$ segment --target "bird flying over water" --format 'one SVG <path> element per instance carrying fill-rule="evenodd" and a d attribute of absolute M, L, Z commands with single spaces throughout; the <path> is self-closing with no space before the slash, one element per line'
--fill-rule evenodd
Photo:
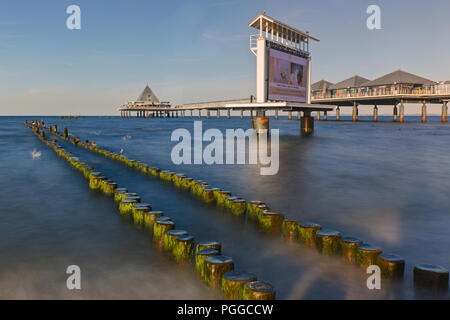
<path fill-rule="evenodd" d="M 36 151 L 38 150 L 34 149 L 33 150 L 31 153 L 32 158 L 33 160 L 37 159 L 41 157 L 41 151 Z"/>

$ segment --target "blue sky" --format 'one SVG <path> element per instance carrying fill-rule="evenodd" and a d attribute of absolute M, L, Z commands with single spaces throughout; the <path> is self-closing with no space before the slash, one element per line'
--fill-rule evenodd
<path fill-rule="evenodd" d="M 450 0 L 416 1 L 408 0 L 382 1 L 347 0 L 309 1 L 244 1 L 225 0 L 193 1 L 96 0 L 82 1 L 51 0 L 47 1 L 0 0 L 0 115 L 49 114 L 116 114 L 115 108 L 125 101 L 135 99 L 146 84 L 150 84 L 160 99 L 177 104 L 199 101 L 246 97 L 254 93 L 255 57 L 249 50 L 249 35 L 254 33 L 247 23 L 264 10 L 270 16 L 304 31 L 308 30 L 322 41 L 312 44 L 312 81 L 323 79 L 336 82 L 356 74 L 369 78 L 373 78 L 400 68 L 434 80 L 450 80 L 449 58 L 450 54 L 449 16 Z M 66 26 L 66 7 L 72 4 L 80 5 L 82 15 L 82 30 L 68 30 Z M 366 25 L 366 8 L 370 3 L 381 6 L 381 30 L 367 30 Z"/>

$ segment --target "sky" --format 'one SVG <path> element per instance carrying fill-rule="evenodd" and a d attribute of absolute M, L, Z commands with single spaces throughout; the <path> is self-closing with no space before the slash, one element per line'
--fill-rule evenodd
<path fill-rule="evenodd" d="M 450 80 L 450 15 L 450 0 L 419 1 L 415 0 L 368 1 L 362 0 L 279 0 L 275 1 L 257 0 L 154 1 L 134 0 L 40 0 L 0 0 L 0 115 L 20 115 L 117 114 L 117 107 L 126 101 L 135 99 L 148 83 L 160 100 L 169 101 L 174 105 L 192 102 L 239 98 L 246 98 L 255 93 L 255 56 L 249 51 L 249 34 L 258 33 L 247 24 L 265 10 L 267 15 L 319 38 L 320 42 L 312 44 L 312 82 L 324 79 L 335 83 L 356 74 L 372 79 L 400 68 L 433 80 Z M 369 30 L 366 26 L 367 6 L 375 4 L 381 7 L 381 30 Z M 66 8 L 73 3 L 81 8 L 81 30 L 68 30 Z"/>

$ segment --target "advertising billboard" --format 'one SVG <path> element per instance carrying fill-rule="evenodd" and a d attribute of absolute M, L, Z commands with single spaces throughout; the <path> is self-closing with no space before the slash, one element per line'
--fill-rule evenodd
<path fill-rule="evenodd" d="M 307 60 L 306 58 L 294 55 L 271 48 L 269 49 L 268 100 L 283 101 L 306 103 L 307 71 Z"/>

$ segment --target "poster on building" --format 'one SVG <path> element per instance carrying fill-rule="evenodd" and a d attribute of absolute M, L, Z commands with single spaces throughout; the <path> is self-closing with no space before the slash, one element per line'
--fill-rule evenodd
<path fill-rule="evenodd" d="M 269 71 L 268 94 L 268 99 L 274 101 L 281 101 L 298 102 L 302 103 L 306 102 L 307 63 L 307 59 L 302 57 L 290 54 L 270 48 L 269 51 Z"/>

